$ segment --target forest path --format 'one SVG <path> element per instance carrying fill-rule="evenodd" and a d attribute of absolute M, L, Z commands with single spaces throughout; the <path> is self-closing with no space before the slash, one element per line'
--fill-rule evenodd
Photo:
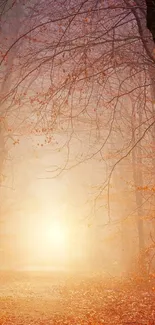
<path fill-rule="evenodd" d="M 129 324 L 140 325 L 155 325 L 155 287 L 142 285 L 138 282 L 125 281 L 113 278 L 108 279 L 98 275 L 89 276 L 85 274 L 79 274 L 63 272 L 18 272 L 8 273 L 0 272 L 0 325 L 4 324 L 9 325 L 13 324 L 20 325 L 30 325 L 34 324 L 39 325 L 64 325 L 113 325 L 111 324 L 120 325 Z"/>

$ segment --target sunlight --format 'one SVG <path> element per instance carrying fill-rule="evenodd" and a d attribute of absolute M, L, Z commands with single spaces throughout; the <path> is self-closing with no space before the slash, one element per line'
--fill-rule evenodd
<path fill-rule="evenodd" d="M 46 213 L 43 215 L 40 213 L 33 215 L 28 222 L 28 217 L 24 223 L 20 233 L 21 235 L 20 243 L 21 251 L 23 251 L 22 258 L 27 265 L 36 265 L 47 266 L 45 265 L 51 266 L 55 265 L 66 264 L 68 259 L 69 235 L 68 229 L 66 225 L 60 218 L 56 218 L 52 217 L 50 213 Z"/>
<path fill-rule="evenodd" d="M 49 257 L 60 259 L 64 258 L 66 254 L 68 240 L 68 236 L 66 227 L 59 221 L 47 219 L 44 219 L 44 221 L 38 222 L 37 225 L 37 232 L 35 242 L 36 243 L 34 248 L 39 252 L 39 255 L 41 255 L 51 258 Z"/>
<path fill-rule="evenodd" d="M 52 245 L 56 248 L 54 249 L 59 249 L 63 248 L 66 244 L 67 238 L 67 232 L 64 226 L 60 222 L 56 221 L 55 222 L 51 222 L 51 225 L 47 225 L 43 233 L 44 240 L 47 244 L 51 246 Z"/>
<path fill-rule="evenodd" d="M 19 242 L 18 246 L 21 252 L 20 259 L 22 267 L 34 266 L 39 268 L 41 267 L 48 268 L 53 267 L 57 268 L 62 267 L 66 268 L 70 267 L 72 268 L 83 267 L 89 257 L 89 250 L 87 228 L 89 227 L 81 227 L 69 217 L 69 213 L 67 213 L 62 205 L 54 206 L 52 209 L 48 207 L 48 204 L 42 204 L 37 211 L 32 214 L 28 212 L 26 219 L 24 214 L 20 221 Z M 67 219 L 65 215 L 68 215 Z"/>

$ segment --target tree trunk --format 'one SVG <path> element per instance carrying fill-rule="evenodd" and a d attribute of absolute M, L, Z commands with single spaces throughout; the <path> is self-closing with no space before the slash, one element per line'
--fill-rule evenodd
<path fill-rule="evenodd" d="M 139 249 L 139 258 L 140 256 L 139 265 L 141 271 L 145 268 L 145 262 L 143 256 L 145 245 L 144 223 L 143 218 L 144 214 L 143 209 L 143 202 L 142 193 L 140 189 L 141 188 L 143 187 L 143 183 L 142 164 L 142 152 L 141 145 L 139 142 L 138 147 L 137 147 L 132 150 L 132 161 L 133 177 L 135 188 L 135 196 L 137 213 L 136 218 L 137 229 L 138 233 Z M 142 137 L 141 136 L 141 128 L 140 126 L 142 122 L 142 112 L 141 108 L 139 108 L 138 113 L 138 119 L 139 131 L 138 138 Z M 136 142 L 135 135 L 135 114 L 132 120 L 132 132 L 133 146 Z"/>
<path fill-rule="evenodd" d="M 1 101 L 0 106 L 1 107 L 0 112 L 0 187 L 3 180 L 3 171 L 8 152 L 7 147 L 7 141 L 8 137 L 7 132 L 7 121 L 8 113 L 7 96 L 11 88 L 12 74 L 12 69 L 17 50 L 16 46 L 8 53 L 6 65 L 2 63 L 2 72 L 3 70 L 2 80 L 0 88 Z M 14 2 L 13 0 L 9 0 L 5 7 L 5 11 L 1 16 L 1 30 L 0 37 L 1 45 L 2 50 L 4 45 L 4 52 L 9 48 L 10 44 L 6 44 L 7 40 L 4 38 L 8 38 L 8 42 L 12 37 L 12 42 L 16 40 L 19 31 L 20 23 L 20 6 L 21 6 L 19 2 Z M 3 221 L 2 204 L 5 204 L 2 199 L 0 194 L 0 224 Z M 1 243 L 0 241 L 0 246 L 6 245 L 2 242 L 4 241 L 6 235 L 2 233 L 4 232 L 1 226 L 0 228 L 1 232 L 0 237 Z M 12 18 L 12 14 L 14 17 L 14 22 L 13 27 L 10 28 L 9 23 Z M 10 250 L 10 253 L 13 257 L 13 252 Z M 1 187 L 1 192 L 3 189 Z M 11 239 L 11 241 L 15 239 Z M 4 253 L 5 256 L 5 250 Z M 7 25 L 6 23 L 7 20 Z"/>

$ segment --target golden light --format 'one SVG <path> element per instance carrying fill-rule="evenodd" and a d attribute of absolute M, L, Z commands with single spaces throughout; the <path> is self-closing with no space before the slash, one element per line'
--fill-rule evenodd
<path fill-rule="evenodd" d="M 25 223 L 25 228 L 21 232 L 21 238 L 20 243 L 22 255 L 22 259 L 26 264 L 37 265 L 43 265 L 41 266 L 47 265 L 51 266 L 59 264 L 65 265 L 68 261 L 68 255 L 69 241 L 70 243 L 69 236 L 69 232 L 66 225 L 60 220 L 55 219 L 46 215 L 44 216 L 38 215 L 31 218 L 30 222 Z"/>
<path fill-rule="evenodd" d="M 18 246 L 20 250 L 20 256 L 21 264 L 25 266 L 34 266 L 40 268 L 40 267 L 51 268 L 59 268 L 78 267 L 84 263 L 87 257 L 88 250 L 90 250 L 86 248 L 87 235 L 83 229 L 77 225 L 73 219 L 65 217 L 65 213 L 63 213 L 57 209 L 53 207 L 52 212 L 48 210 L 48 208 L 38 211 L 32 214 L 27 214 L 27 219 L 23 216 L 19 233 L 20 235 L 20 241 Z"/>
<path fill-rule="evenodd" d="M 66 246 L 67 240 L 67 231 L 64 225 L 57 221 L 56 221 L 46 224 L 46 225 L 42 230 L 42 239 L 45 245 L 46 245 L 50 248 L 53 247 L 57 250 L 64 250 L 62 249 Z"/>
<path fill-rule="evenodd" d="M 60 258 L 64 258 L 67 253 L 68 236 L 66 227 L 60 221 L 56 221 L 45 219 L 44 221 L 40 222 L 37 223 L 37 231 L 35 237 L 35 242 L 34 249 L 38 251 L 40 256 L 42 255 L 50 258 L 55 258 L 59 259 Z"/>

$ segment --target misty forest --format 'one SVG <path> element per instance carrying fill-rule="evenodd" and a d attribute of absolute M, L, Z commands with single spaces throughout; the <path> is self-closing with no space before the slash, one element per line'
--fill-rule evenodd
<path fill-rule="evenodd" d="M 155 0 L 0 0 L 0 325 L 51 325 L 155 325 Z"/>

